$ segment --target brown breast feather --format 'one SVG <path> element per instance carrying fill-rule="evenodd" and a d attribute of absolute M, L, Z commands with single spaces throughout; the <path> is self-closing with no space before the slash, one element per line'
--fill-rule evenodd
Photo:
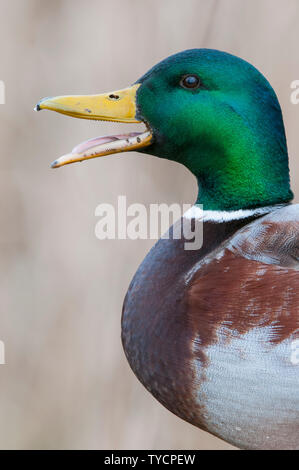
<path fill-rule="evenodd" d="M 292 205 L 278 210 L 259 219 L 247 225 L 241 229 L 205 260 L 194 275 L 190 282 L 187 294 L 188 302 L 188 315 L 194 324 L 194 330 L 199 332 L 202 347 L 207 346 L 217 340 L 217 335 L 220 326 L 227 326 L 226 332 L 237 332 L 241 335 L 258 326 L 272 326 L 273 335 L 272 339 L 273 343 L 280 342 L 299 331 L 299 205 Z"/>

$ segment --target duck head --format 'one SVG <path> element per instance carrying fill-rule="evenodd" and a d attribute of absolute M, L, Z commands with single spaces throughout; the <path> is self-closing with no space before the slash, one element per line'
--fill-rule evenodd
<path fill-rule="evenodd" d="M 274 91 L 263 75 L 246 61 L 225 52 L 207 49 L 192 49 L 170 56 L 155 66 L 129 88 L 99 95 L 81 96 L 63 96 L 42 99 L 36 106 L 36 110 L 49 109 L 78 118 L 146 124 L 144 132 L 135 132 L 91 139 L 75 147 L 72 152 L 53 162 L 52 167 L 56 168 L 66 164 L 115 153 L 134 150 L 179 162 L 187 167 L 197 178 L 199 187 L 197 202 L 203 204 L 203 208 L 209 210 L 232 210 L 261 207 L 290 201 L 293 196 L 290 188 L 287 147 L 281 109 Z"/>

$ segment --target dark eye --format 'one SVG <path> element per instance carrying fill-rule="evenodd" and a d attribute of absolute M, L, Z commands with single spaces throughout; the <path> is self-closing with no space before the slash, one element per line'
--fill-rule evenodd
<path fill-rule="evenodd" d="M 190 89 L 195 89 L 199 87 L 200 85 L 200 80 L 198 76 L 196 75 L 191 74 L 189 75 L 184 75 L 181 80 L 180 83 L 180 84 L 183 88 Z"/>

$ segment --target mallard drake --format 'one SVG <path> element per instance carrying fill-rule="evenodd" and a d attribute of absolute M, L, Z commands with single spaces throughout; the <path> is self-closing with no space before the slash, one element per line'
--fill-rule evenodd
<path fill-rule="evenodd" d="M 175 54 L 156 65 L 130 88 L 100 95 L 86 96 L 64 96 L 42 99 L 36 109 L 48 109 L 79 118 L 125 122 L 143 122 L 147 128 L 142 132 L 96 138 L 79 145 L 72 152 L 55 161 L 53 167 L 114 153 L 134 150 L 172 160 L 184 165 L 197 177 L 199 190 L 196 205 L 183 217 L 203 221 L 203 246 L 198 250 L 184 250 L 185 239 L 161 238 L 150 251 L 134 276 L 124 302 L 122 317 L 122 340 L 125 353 L 133 372 L 155 398 L 179 417 L 243 449 L 299 449 L 299 390 L 298 369 L 299 267 L 299 206 L 290 204 L 293 196 L 290 186 L 287 147 L 281 108 L 272 87 L 261 73 L 246 61 L 224 52 L 205 49 L 194 49 Z M 170 235 L 176 228 L 175 224 L 170 230 Z"/>

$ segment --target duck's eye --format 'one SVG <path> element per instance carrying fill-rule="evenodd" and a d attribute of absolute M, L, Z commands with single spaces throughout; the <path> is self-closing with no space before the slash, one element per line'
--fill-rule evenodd
<path fill-rule="evenodd" d="M 195 89 L 199 87 L 200 85 L 200 80 L 198 76 L 196 75 L 191 74 L 189 75 L 184 75 L 181 80 L 180 83 L 180 85 L 184 88 L 191 89 Z"/>

